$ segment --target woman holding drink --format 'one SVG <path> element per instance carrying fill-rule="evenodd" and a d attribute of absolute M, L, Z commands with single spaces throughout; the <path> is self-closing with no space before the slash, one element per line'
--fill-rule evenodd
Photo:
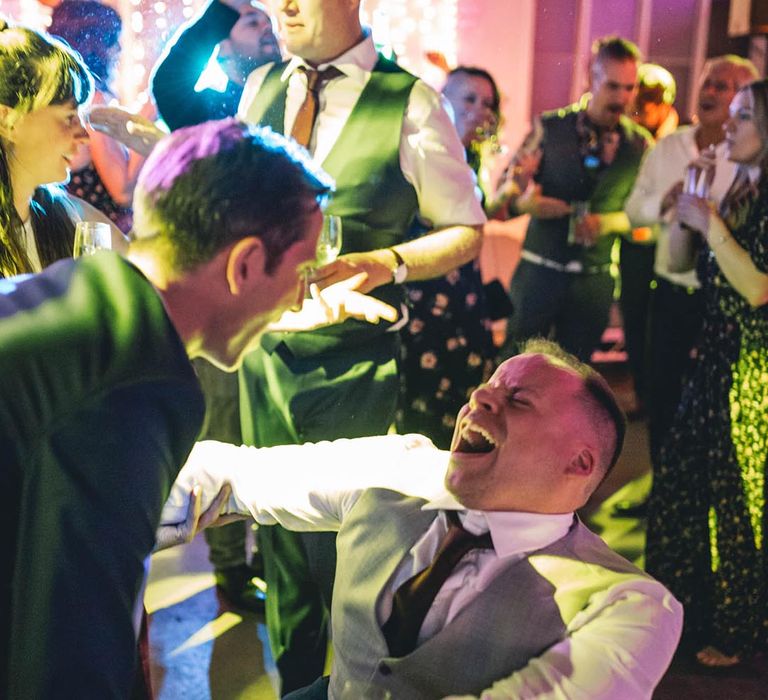
<path fill-rule="evenodd" d="M 50 185 L 68 180 L 71 161 L 78 147 L 87 137 L 80 115 L 81 107 L 88 102 L 94 88 L 90 74 L 77 55 L 60 42 L 44 34 L 22 26 L 11 25 L 0 16 L 0 277 L 39 271 L 56 260 L 73 255 L 75 223 L 83 219 L 108 222 L 103 216 L 87 204 Z M 113 247 L 121 247 L 124 239 L 115 228 L 112 238 Z"/>
<path fill-rule="evenodd" d="M 738 164 L 737 176 L 716 213 L 703 196 L 708 173 L 694 173 L 690 179 L 696 182 L 696 191 L 681 193 L 676 204 L 678 225 L 670 233 L 670 257 L 678 270 L 696 265 L 705 300 L 704 330 L 693 373 L 686 387 L 656 473 L 649 506 L 647 570 L 666 584 L 686 607 L 685 639 L 697 653 L 698 662 L 708 666 L 729 666 L 768 647 L 768 564 L 765 472 L 768 453 L 768 80 L 749 83 L 735 95 L 725 127 L 730 160 Z M 706 154 L 695 165 L 704 172 L 712 165 Z"/>

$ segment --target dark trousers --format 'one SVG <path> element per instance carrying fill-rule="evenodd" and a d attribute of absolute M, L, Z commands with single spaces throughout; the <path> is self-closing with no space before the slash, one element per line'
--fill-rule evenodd
<path fill-rule="evenodd" d="M 620 267 L 621 281 L 620 304 L 622 313 L 625 347 L 628 357 L 629 366 L 634 380 L 636 396 L 643 402 L 647 401 L 646 379 L 647 338 L 651 295 L 651 284 L 654 278 L 655 245 L 640 244 L 621 238 L 620 257 Z"/>
<path fill-rule="evenodd" d="M 260 349 L 247 356 L 240 374 L 241 412 L 244 442 L 261 447 L 386 434 L 394 419 L 398 385 L 395 356 L 398 350 L 397 333 L 382 334 L 369 343 L 339 350 L 322 358 L 296 358 L 283 343 L 270 352 Z M 263 555 L 268 594 L 266 605 L 267 623 L 271 646 L 282 681 L 283 694 L 310 684 L 322 675 L 327 649 L 327 623 L 335 566 L 335 535 L 331 533 L 296 533 L 274 526 L 259 528 L 259 542 Z"/>
<path fill-rule="evenodd" d="M 517 354 L 522 343 L 531 337 L 550 337 L 568 351 L 584 361 L 589 361 L 592 353 L 598 346 L 608 321 L 608 315 L 613 298 L 614 282 L 608 271 L 591 274 L 575 274 L 553 270 L 522 259 L 511 282 L 510 295 L 514 310 L 509 322 L 507 340 L 501 352 L 502 359 Z"/>
<path fill-rule="evenodd" d="M 672 424 L 674 416 L 679 404 L 686 377 L 693 366 L 692 354 L 697 343 L 703 322 L 703 301 L 700 290 L 689 289 L 669 282 L 659 277 L 656 286 L 651 295 L 648 352 L 648 412 L 650 445 L 652 464 L 657 465 L 661 447 Z"/>

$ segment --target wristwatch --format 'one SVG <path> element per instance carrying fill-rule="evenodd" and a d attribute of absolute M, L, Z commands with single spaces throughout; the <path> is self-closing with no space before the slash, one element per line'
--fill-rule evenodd
<path fill-rule="evenodd" d="M 391 251 L 395 258 L 397 265 L 392 271 L 392 280 L 394 284 L 402 284 L 406 281 L 408 274 L 408 268 L 403 258 L 395 248 L 391 247 L 387 249 Z"/>

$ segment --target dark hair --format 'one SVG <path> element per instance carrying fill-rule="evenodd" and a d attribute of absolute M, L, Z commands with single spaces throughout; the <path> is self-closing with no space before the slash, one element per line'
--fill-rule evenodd
<path fill-rule="evenodd" d="M 25 114 L 46 106 L 62 104 L 71 101 L 78 105 L 89 101 L 93 89 L 93 85 L 89 72 L 78 56 L 62 42 L 40 32 L 19 25 L 11 25 L 0 16 L 0 104 L 12 109 L 0 122 L 0 275 L 7 276 L 34 271 L 25 250 L 23 226 L 15 207 L 10 169 L 12 150 L 9 136 L 16 120 Z M 71 255 L 73 227 L 64 204 L 64 196 L 58 188 L 38 187 L 34 194 L 31 209 L 32 224 L 41 262 L 44 267 L 59 258 Z"/>
<path fill-rule="evenodd" d="M 105 89 L 111 77 L 109 73 L 112 67 L 110 63 L 112 50 L 118 45 L 122 28 L 122 20 L 116 10 L 95 0 L 63 0 L 53 11 L 49 33 L 62 38 L 74 49 L 80 53 L 84 61 L 95 77 L 101 89 Z"/>
<path fill-rule="evenodd" d="M 626 431 L 626 419 L 613 392 L 604 377 L 592 367 L 561 348 L 557 343 L 541 338 L 533 338 L 523 344 L 521 353 L 544 355 L 579 375 L 583 381 L 583 392 L 582 399 L 590 422 L 594 429 L 601 444 L 601 456 L 600 465 L 604 470 L 603 479 L 609 473 L 618 460 L 622 450 Z"/>
<path fill-rule="evenodd" d="M 272 272 L 287 248 L 304 237 L 307 215 L 307 201 L 323 199 L 333 187 L 331 179 L 313 163 L 304 149 L 267 128 L 250 127 L 232 118 L 179 129 L 159 143 L 147 160 L 140 174 L 134 200 L 135 216 L 132 247 L 167 245 L 171 265 L 178 271 L 185 271 L 207 261 L 228 244 L 250 235 L 259 236 L 267 252 L 266 272 Z"/>
<path fill-rule="evenodd" d="M 497 85 L 491 74 L 485 69 L 473 66 L 459 65 L 447 74 L 447 80 L 457 74 L 463 74 L 484 79 L 489 83 L 492 89 L 493 100 L 492 109 L 497 119 L 500 117 L 500 93 Z"/>
<path fill-rule="evenodd" d="M 594 41 L 591 48 L 592 57 L 591 66 L 593 70 L 597 64 L 603 64 L 606 60 L 623 61 L 634 61 L 638 62 L 642 60 L 642 55 L 638 47 L 632 42 L 621 37 L 612 35 L 599 38 Z"/>
<path fill-rule="evenodd" d="M 754 121 L 762 141 L 763 145 L 760 162 L 761 171 L 760 176 L 761 183 L 768 183 L 768 79 L 763 79 L 749 83 L 741 88 L 740 91 L 748 91 L 751 93 L 753 102 Z"/>

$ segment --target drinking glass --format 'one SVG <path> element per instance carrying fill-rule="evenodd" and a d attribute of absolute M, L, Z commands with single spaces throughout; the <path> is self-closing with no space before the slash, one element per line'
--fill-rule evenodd
<path fill-rule="evenodd" d="M 323 226 L 317 243 L 316 254 L 316 262 L 317 266 L 322 266 L 333 262 L 339 255 L 342 245 L 342 222 L 340 216 L 326 214 L 323 218 Z"/>
<path fill-rule="evenodd" d="M 577 238 L 577 227 L 580 222 L 586 215 L 590 213 L 590 201 L 573 201 L 571 204 L 571 212 L 569 217 L 569 221 L 567 241 L 568 245 L 583 245 Z"/>
<path fill-rule="evenodd" d="M 105 249 L 111 249 L 111 228 L 108 223 L 98 222 L 81 221 L 76 224 L 73 257 L 77 258 L 83 256 L 95 254 L 98 250 Z"/>

